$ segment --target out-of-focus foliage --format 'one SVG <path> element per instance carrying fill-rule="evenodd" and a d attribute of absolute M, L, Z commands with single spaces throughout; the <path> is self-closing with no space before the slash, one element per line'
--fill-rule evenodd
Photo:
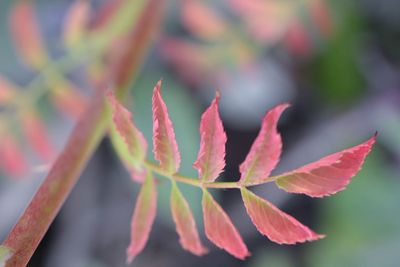
<path fill-rule="evenodd" d="M 297 2 L 289 1 L 258 1 L 229 0 L 218 3 L 210 1 L 184 0 L 178 1 L 180 5 L 178 11 L 180 21 L 187 32 L 186 36 L 174 36 L 166 35 L 161 42 L 161 51 L 164 58 L 171 63 L 186 82 L 193 86 L 203 86 L 210 80 L 216 82 L 224 83 L 232 70 L 237 69 L 243 71 L 260 61 L 266 51 L 281 47 L 290 54 L 296 57 L 308 57 L 317 46 L 316 39 L 323 39 L 331 34 L 333 30 L 333 23 L 329 8 L 325 0 L 310 0 Z M 307 29 L 308 24 L 313 30 L 313 36 Z"/>
<path fill-rule="evenodd" d="M 366 85 L 364 81 L 357 61 L 361 53 L 362 41 L 362 37 L 360 33 L 364 28 L 363 19 L 358 12 L 357 7 L 350 3 L 346 5 L 336 4 L 335 8 L 340 15 L 340 19 L 337 24 L 334 33 L 327 42 L 326 47 L 315 59 L 313 63 L 314 76 L 316 84 L 321 90 L 317 91 L 325 100 L 338 103 L 350 103 L 360 96 Z"/>

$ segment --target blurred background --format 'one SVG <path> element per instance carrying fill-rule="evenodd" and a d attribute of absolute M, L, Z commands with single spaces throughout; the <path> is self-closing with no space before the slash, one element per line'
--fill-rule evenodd
<path fill-rule="evenodd" d="M 239 178 L 238 166 L 244 159 L 259 129 L 262 117 L 268 109 L 282 102 L 290 102 L 293 106 L 281 118 L 279 127 L 284 142 L 282 160 L 273 174 L 279 174 L 364 141 L 378 131 L 378 141 L 360 173 L 354 178 L 346 190 L 328 198 L 318 199 L 284 193 L 272 184 L 257 186 L 255 191 L 317 232 L 327 234 L 326 239 L 294 246 L 276 245 L 258 233 L 245 213 L 239 193 L 235 190 L 212 191 L 240 231 L 253 256 L 243 262 L 235 259 L 206 240 L 203 231 L 199 189 L 181 186 L 194 214 L 203 240 L 210 249 L 210 253 L 200 258 L 183 251 L 179 244 L 169 210 L 169 183 L 159 179 L 158 215 L 145 250 L 133 261 L 132 266 L 224 266 L 273 267 L 334 267 L 398 266 L 400 245 L 400 66 L 400 2 L 396 0 L 359 0 L 337 1 L 311 0 L 228 0 L 216 1 L 182 0 L 169 1 L 161 27 L 131 87 L 126 102 L 140 128 L 151 141 L 151 97 L 153 86 L 162 76 L 164 97 L 169 108 L 182 156 L 181 173 L 196 178 L 196 173 L 192 166 L 199 148 L 198 126 L 201 114 L 209 104 L 217 89 L 221 92 L 221 114 L 228 136 L 226 169 L 220 180 L 233 181 Z M 90 32 L 102 29 L 98 17 L 111 12 L 118 1 L 32 1 L 35 20 L 26 8 L 14 13 L 18 1 L 2 0 L 0 7 L 0 240 L 4 239 L 45 176 L 51 162 L 64 145 L 73 126 L 99 80 L 104 79 L 111 64 L 95 53 L 89 55 L 76 53 L 76 43 L 93 43 Z M 131 181 L 129 175 L 117 158 L 109 141 L 104 139 L 28 266 L 75 266 L 90 267 L 125 266 L 125 250 L 129 243 L 129 225 L 139 186 Z M 64 72 L 51 71 L 55 65 Z M 115 42 L 114 49 L 118 49 L 121 43 Z"/>

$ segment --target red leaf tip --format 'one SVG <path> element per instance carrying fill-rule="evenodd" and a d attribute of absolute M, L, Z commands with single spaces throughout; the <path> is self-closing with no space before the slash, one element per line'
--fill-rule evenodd
<path fill-rule="evenodd" d="M 157 83 L 155 87 L 154 86 L 154 91 L 158 93 L 160 93 L 161 88 L 163 80 L 162 77 Z"/>
<path fill-rule="evenodd" d="M 291 104 L 287 102 L 285 102 L 280 104 L 279 104 L 275 106 L 268 111 L 266 113 L 263 119 L 263 121 L 267 119 L 267 115 L 269 114 L 273 114 L 279 119 L 281 115 L 287 108 L 291 107 Z"/>
<path fill-rule="evenodd" d="M 220 95 L 220 91 L 218 90 L 216 90 L 215 97 L 216 103 L 219 103 Z"/>

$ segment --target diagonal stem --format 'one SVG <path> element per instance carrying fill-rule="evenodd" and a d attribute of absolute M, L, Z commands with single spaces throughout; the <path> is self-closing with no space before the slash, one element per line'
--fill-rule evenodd
<path fill-rule="evenodd" d="M 6 266 L 25 266 L 30 258 L 63 204 L 80 175 L 88 160 L 95 150 L 102 138 L 106 129 L 108 121 L 107 117 L 109 112 L 105 109 L 104 99 L 99 91 L 87 109 L 87 110 L 78 122 L 69 139 L 64 150 L 59 156 L 46 178 L 41 185 L 27 208 L 3 244 L 15 252 L 12 257 L 8 260 Z"/>
<path fill-rule="evenodd" d="M 72 133 L 63 151 L 59 156 L 23 214 L 3 243 L 7 247 L 14 253 L 10 259 L 6 262 L 6 267 L 25 266 L 31 257 L 75 184 L 91 156 L 95 151 L 106 131 L 110 121 L 110 112 L 105 103 L 102 90 L 98 90 L 95 94 L 86 111 L 82 115 Z M 130 67 L 133 72 L 137 71 L 140 62 L 154 32 L 160 24 L 161 16 L 165 8 L 163 1 L 155 0 L 149 0 L 145 6 L 139 18 L 138 24 L 141 28 L 137 32 L 135 37 L 139 38 L 132 44 L 131 51 L 134 55 L 133 59 L 133 63 L 130 63 Z M 126 86 L 118 88 L 118 94 L 121 98 L 126 90 Z"/>

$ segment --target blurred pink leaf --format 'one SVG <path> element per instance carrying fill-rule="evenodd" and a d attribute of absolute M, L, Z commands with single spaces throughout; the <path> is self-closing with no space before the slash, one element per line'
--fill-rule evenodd
<path fill-rule="evenodd" d="M 314 23 L 320 30 L 325 37 L 326 37 L 332 34 L 334 26 L 333 23 L 332 16 L 330 12 L 328 4 L 326 0 L 312 0 L 314 1 L 310 1 L 309 6 L 311 17 L 312 18 Z"/>
<path fill-rule="evenodd" d="M 249 33 L 258 41 L 267 45 L 276 43 L 282 38 L 286 30 L 292 19 L 296 16 L 297 4 L 289 1 L 258 1 L 236 0 L 229 0 L 230 8 L 236 13 L 237 13 L 246 26 Z"/>
<path fill-rule="evenodd" d="M 186 82 L 192 85 L 196 85 L 209 75 L 209 73 L 213 68 L 210 59 L 204 51 L 204 47 L 198 44 L 193 43 L 185 41 L 184 39 L 178 38 L 167 37 L 162 40 L 160 45 L 162 56 L 168 61 L 172 63 L 178 72 Z"/>
<path fill-rule="evenodd" d="M 90 22 L 89 27 L 91 31 L 99 31 L 105 28 L 108 24 L 118 12 L 119 10 L 123 5 L 125 1 L 121 0 L 115 0 L 111 1 L 108 1 L 103 4 L 95 14 L 96 14 Z"/>
<path fill-rule="evenodd" d="M 71 47 L 77 43 L 84 35 L 89 21 L 90 15 L 91 10 L 90 1 L 84 0 L 75 0 L 72 4 L 67 12 L 66 18 L 64 20 L 64 26 L 63 37 L 65 42 L 68 47 Z"/>
<path fill-rule="evenodd" d="M 0 75 L 0 104 L 8 104 L 6 103 L 13 99 L 17 92 L 17 90 L 14 85 L 10 82 L 4 77 Z"/>
<path fill-rule="evenodd" d="M 42 36 L 41 36 L 37 19 L 35 15 L 34 8 L 30 0 L 21 0 L 16 2 L 10 12 L 10 29 L 18 52 L 22 60 L 29 66 L 37 69 L 43 67 L 43 66 L 47 59 L 47 55 L 44 46 Z"/>
<path fill-rule="evenodd" d="M 41 159 L 47 163 L 53 160 L 54 156 L 55 156 L 56 150 L 51 142 L 45 126 L 39 116 L 35 111 L 32 109 L 22 115 L 22 122 L 21 120 L 23 132 L 28 142 L 33 149 Z"/>
<path fill-rule="evenodd" d="M 21 149 L 16 142 L 16 140 L 9 134 L 5 132 L 1 132 L 0 153 L 0 165 L 2 170 L 6 172 L 6 174 L 15 177 L 20 177 L 27 173 L 28 165 Z"/>
<path fill-rule="evenodd" d="M 87 101 L 86 97 L 81 93 L 79 89 L 71 85 L 60 85 L 60 87 L 56 88 L 50 92 L 50 98 L 54 106 L 61 112 L 67 116 L 73 119 L 78 119 L 84 110 L 87 105 Z"/>
<path fill-rule="evenodd" d="M 210 8 L 203 1 L 193 0 L 186 0 L 181 3 L 182 12 L 181 10 L 182 20 L 183 24 L 196 36 L 203 39 L 208 40 L 212 39 L 219 38 L 223 35 L 226 28 L 225 21 L 219 16 Z"/>
<path fill-rule="evenodd" d="M 289 51 L 290 51 L 296 55 L 301 56 L 307 56 L 312 51 L 312 47 L 311 40 L 304 26 L 299 20 L 295 19 L 288 26 L 284 41 Z"/>

